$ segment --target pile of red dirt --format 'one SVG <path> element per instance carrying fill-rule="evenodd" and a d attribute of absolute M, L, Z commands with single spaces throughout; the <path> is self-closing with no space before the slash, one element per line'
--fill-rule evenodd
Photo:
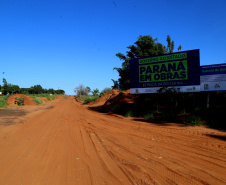
<path fill-rule="evenodd" d="M 111 91 L 110 91 L 99 98 L 93 103 L 92 102 L 92 106 L 101 106 L 105 105 L 108 101 L 114 98 L 120 94 L 122 92 L 118 90 L 113 90 Z"/>
<path fill-rule="evenodd" d="M 100 108 L 105 111 L 115 111 L 116 109 L 120 109 L 123 113 L 123 110 L 126 111 L 129 109 L 134 102 L 134 96 L 130 94 L 130 90 L 125 91 L 125 92 L 117 90 L 113 90 L 105 94 L 95 101 L 90 107 L 95 107 Z"/>
<path fill-rule="evenodd" d="M 43 104 L 47 102 L 48 101 L 50 101 L 45 97 L 37 97 L 37 98 L 42 100 Z"/>
<path fill-rule="evenodd" d="M 15 104 L 15 99 L 18 98 L 24 98 L 24 105 L 37 105 L 37 104 L 32 97 L 24 95 L 25 94 L 13 94 L 15 95 L 11 95 L 8 99 L 9 100 L 7 100 L 9 105 L 13 105 L 17 106 L 17 104 Z"/>

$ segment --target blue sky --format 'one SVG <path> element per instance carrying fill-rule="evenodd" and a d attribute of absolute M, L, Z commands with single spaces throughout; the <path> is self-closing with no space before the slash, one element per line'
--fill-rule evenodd
<path fill-rule="evenodd" d="M 0 77 L 2 85 L 2 78 L 6 78 L 7 82 L 22 87 L 29 87 L 39 84 L 44 88 L 64 89 L 67 94 L 74 94 L 74 88 L 81 84 L 88 86 L 92 89 L 98 88 L 100 91 L 113 85 L 111 79 L 118 80 L 118 73 L 112 68 L 121 66 L 122 62 L 114 55 L 119 52 L 126 54 L 127 46 L 132 45 L 140 35 L 150 35 L 154 38 L 158 38 L 160 43 L 166 44 L 166 38 L 169 34 L 175 43 L 175 52 L 180 44 L 183 50 L 200 49 L 200 65 L 206 65 L 211 64 L 226 63 L 226 0 L 220 0 L 145 0 L 85 0 L 81 1 L 73 0 L 0 0 Z"/>

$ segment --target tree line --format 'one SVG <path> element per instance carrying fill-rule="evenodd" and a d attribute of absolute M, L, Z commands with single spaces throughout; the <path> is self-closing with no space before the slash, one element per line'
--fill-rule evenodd
<path fill-rule="evenodd" d="M 52 88 L 46 89 L 41 87 L 43 86 L 39 85 L 36 85 L 32 86 L 29 88 L 21 88 L 17 85 L 12 84 L 8 83 L 7 82 L 5 78 L 3 78 L 3 85 L 0 85 L 0 93 L 1 91 L 3 95 L 12 94 L 43 94 L 65 94 L 65 91 L 61 89 L 55 90 Z"/>
<path fill-rule="evenodd" d="M 78 86 L 74 89 L 74 93 L 75 91 L 76 95 L 82 97 L 80 96 L 89 95 L 91 92 L 93 96 L 101 96 L 108 92 L 112 90 L 112 88 L 108 88 L 108 87 L 105 88 L 100 92 L 98 88 L 92 90 L 94 91 L 91 91 L 91 88 L 87 86 L 85 87 L 84 85 L 80 85 Z"/>
<path fill-rule="evenodd" d="M 113 84 L 112 88 L 115 89 L 126 90 L 130 88 L 130 60 L 132 59 L 146 57 L 171 53 L 174 51 L 174 41 L 172 41 L 170 35 L 168 35 L 166 40 L 167 42 L 167 47 L 163 44 L 158 42 L 158 38 L 153 39 L 151 35 L 147 35 L 143 36 L 139 36 L 137 41 L 132 45 L 128 46 L 129 51 L 125 52 L 128 53 L 125 55 L 121 53 L 117 53 L 116 55 L 119 59 L 123 61 L 121 69 L 116 67 L 114 68 L 119 74 L 119 79 L 117 80 L 113 80 L 112 78 Z M 178 52 L 182 49 L 181 45 L 178 48 Z"/>

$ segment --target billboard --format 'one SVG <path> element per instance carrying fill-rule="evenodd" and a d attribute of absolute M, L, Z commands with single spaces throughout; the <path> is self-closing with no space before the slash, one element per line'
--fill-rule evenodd
<path fill-rule="evenodd" d="M 151 93 L 155 93 L 162 87 L 169 87 L 180 88 L 180 91 L 187 92 L 196 92 L 200 91 L 200 60 L 199 49 L 195 49 L 197 50 L 193 50 L 178 52 L 162 55 L 150 57 L 131 59 L 130 62 L 130 94 Z"/>
<path fill-rule="evenodd" d="M 222 64 L 210 65 L 201 66 L 200 69 L 200 85 L 201 91 L 226 91 L 226 63 Z"/>

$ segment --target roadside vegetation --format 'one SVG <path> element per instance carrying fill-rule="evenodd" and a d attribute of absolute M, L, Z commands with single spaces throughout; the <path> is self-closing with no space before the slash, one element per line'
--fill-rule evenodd
<path fill-rule="evenodd" d="M 12 94 L 65 94 L 65 91 L 61 89 L 55 90 L 53 88 L 47 89 L 41 87 L 43 86 L 39 85 L 36 85 L 32 86 L 29 88 L 21 88 L 17 85 L 11 84 L 7 82 L 5 78 L 3 78 L 3 86 L 0 85 L 0 93 L 1 91 L 3 95 Z"/>
<path fill-rule="evenodd" d="M 3 78 L 3 85 L 0 85 L 0 91 L 2 94 L 0 97 L 0 107 L 5 107 L 5 109 L 8 105 L 7 101 L 8 97 L 14 94 L 23 94 L 32 97 L 36 103 L 41 104 L 43 103 L 43 100 L 37 97 L 44 97 L 48 99 L 49 100 L 53 100 L 55 99 L 55 95 L 64 95 L 65 99 L 67 96 L 63 94 L 65 94 L 65 91 L 60 89 L 56 90 L 52 89 L 53 88 L 48 89 L 44 89 L 41 85 L 36 85 L 32 86 L 29 88 L 21 88 L 17 85 L 14 85 L 7 82 L 5 78 Z M 24 105 L 24 103 L 22 99 L 20 98 L 16 98 L 15 100 L 15 104 L 22 105 Z"/>
<path fill-rule="evenodd" d="M 226 130 L 225 120 L 224 116 L 226 112 L 226 92 L 209 92 L 209 94 L 204 92 L 196 93 L 181 93 L 178 89 L 174 89 L 162 88 L 159 93 L 153 94 L 146 94 L 136 95 L 136 103 L 127 107 L 121 107 L 121 105 L 116 106 L 113 111 L 120 114 L 124 115 L 127 117 L 133 116 L 146 118 L 146 120 L 157 121 L 161 120 L 178 122 L 183 123 L 187 125 L 191 125 L 196 126 L 204 124 L 213 128 L 217 128 Z M 167 36 L 166 41 L 167 46 L 158 42 L 158 38 L 154 38 L 149 35 L 140 35 L 135 43 L 128 46 L 127 49 L 126 54 L 120 53 L 115 54 L 122 62 L 121 67 L 117 67 L 113 68 L 119 73 L 119 79 L 117 80 L 112 79 L 113 83 L 112 89 L 126 90 L 130 88 L 130 60 L 136 58 L 148 57 L 158 55 L 173 53 L 175 45 L 173 39 L 172 41 L 170 35 Z M 207 106 L 207 96 L 210 96 L 210 101 L 209 106 Z M 180 51 L 182 48 L 180 44 L 176 51 Z"/>
<path fill-rule="evenodd" d="M 144 118 L 148 122 L 150 121 L 154 123 L 157 122 L 162 121 L 180 123 L 190 126 L 199 126 L 204 125 L 208 127 L 222 130 L 226 130 L 225 118 L 226 108 L 226 92 L 209 92 L 209 96 L 207 92 L 193 93 L 187 93 L 176 91 L 173 89 L 165 89 L 157 94 L 144 94 L 136 95 L 136 103 L 127 105 L 125 104 L 119 105 L 110 111 L 126 116 L 124 117 L 137 117 Z M 210 98 L 209 107 L 207 105 L 207 96 L 211 97 Z"/>
<path fill-rule="evenodd" d="M 8 96 L 7 95 L 5 96 L 0 96 L 0 107 L 6 108 L 8 104 L 7 101 Z"/>
<path fill-rule="evenodd" d="M 76 95 L 75 94 L 75 98 L 79 100 L 80 101 L 81 101 L 85 104 L 87 104 L 95 101 L 100 97 L 106 93 L 112 90 L 112 88 L 106 88 L 104 89 L 100 92 L 98 88 L 92 90 L 94 91 L 91 91 L 91 88 L 87 86 L 86 88 L 84 85 L 80 85 L 76 87 L 74 91 Z M 90 94 L 91 92 L 92 94 L 92 95 Z"/>
<path fill-rule="evenodd" d="M 26 95 L 31 97 L 35 99 L 37 99 L 37 97 L 44 97 L 48 99 L 49 100 L 54 100 L 55 99 L 55 95 L 45 94 L 26 94 Z"/>

